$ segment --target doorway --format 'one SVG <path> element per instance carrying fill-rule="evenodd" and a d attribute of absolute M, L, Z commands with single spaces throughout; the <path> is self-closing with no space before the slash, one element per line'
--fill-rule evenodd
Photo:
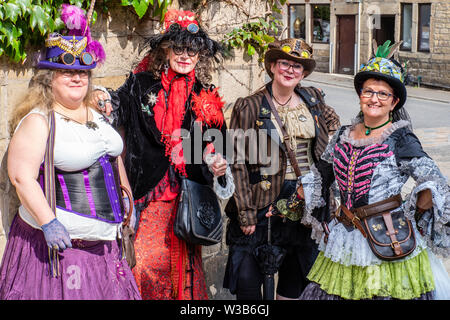
<path fill-rule="evenodd" d="M 375 39 L 378 45 L 378 46 L 382 45 L 388 40 L 390 40 L 392 45 L 395 41 L 394 42 L 395 24 L 395 15 L 381 15 L 380 18 L 380 28 L 374 28 L 373 31 L 373 39 Z"/>
<path fill-rule="evenodd" d="M 353 75 L 354 71 L 355 39 L 355 15 L 337 15 L 337 49 L 337 73 L 344 74 L 349 74 Z"/>

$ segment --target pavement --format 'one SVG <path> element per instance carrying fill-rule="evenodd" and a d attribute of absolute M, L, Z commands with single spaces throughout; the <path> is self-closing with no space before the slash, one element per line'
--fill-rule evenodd
<path fill-rule="evenodd" d="M 438 102 L 446 103 L 450 105 L 450 91 L 420 87 L 407 86 L 408 98 L 412 98 L 428 100 Z M 315 71 L 309 76 L 304 80 L 313 82 L 320 83 L 342 87 L 354 88 L 353 81 L 354 76 L 350 75 L 336 74 L 323 73 Z"/>

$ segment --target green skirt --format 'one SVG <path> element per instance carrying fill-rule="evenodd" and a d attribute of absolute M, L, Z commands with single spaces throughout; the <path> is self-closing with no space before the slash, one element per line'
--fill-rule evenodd
<path fill-rule="evenodd" d="M 347 266 L 334 262 L 325 256 L 321 251 L 308 275 L 308 279 L 319 284 L 321 289 L 330 294 L 336 295 L 346 299 L 370 299 L 375 296 L 386 297 L 390 297 L 400 299 L 410 299 L 417 298 L 422 294 L 434 290 L 435 286 L 433 276 L 427 251 L 424 250 L 413 258 L 395 262 L 384 262 L 378 265 L 373 265 L 364 267 L 351 265 Z"/>

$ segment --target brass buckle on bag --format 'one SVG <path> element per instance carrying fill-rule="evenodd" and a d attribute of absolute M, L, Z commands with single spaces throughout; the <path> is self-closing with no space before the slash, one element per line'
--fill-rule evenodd
<path fill-rule="evenodd" d="M 394 245 L 395 247 L 395 244 L 399 245 L 401 244 L 397 241 L 395 241 L 390 244 L 390 245 L 393 250 L 395 250 Z"/>

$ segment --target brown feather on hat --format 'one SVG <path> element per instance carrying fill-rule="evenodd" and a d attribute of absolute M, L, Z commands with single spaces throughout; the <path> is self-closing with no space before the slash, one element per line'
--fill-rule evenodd
<path fill-rule="evenodd" d="M 283 40 L 276 40 L 268 45 L 269 47 L 265 55 L 264 62 L 266 71 L 271 78 L 273 78 L 273 75 L 271 71 L 271 63 L 275 62 L 279 59 L 284 59 L 294 61 L 299 63 L 303 65 L 304 69 L 304 73 L 305 77 L 312 73 L 316 65 L 316 63 L 313 57 L 313 50 L 311 46 L 306 43 L 303 39 L 292 38 L 288 38 Z"/>

